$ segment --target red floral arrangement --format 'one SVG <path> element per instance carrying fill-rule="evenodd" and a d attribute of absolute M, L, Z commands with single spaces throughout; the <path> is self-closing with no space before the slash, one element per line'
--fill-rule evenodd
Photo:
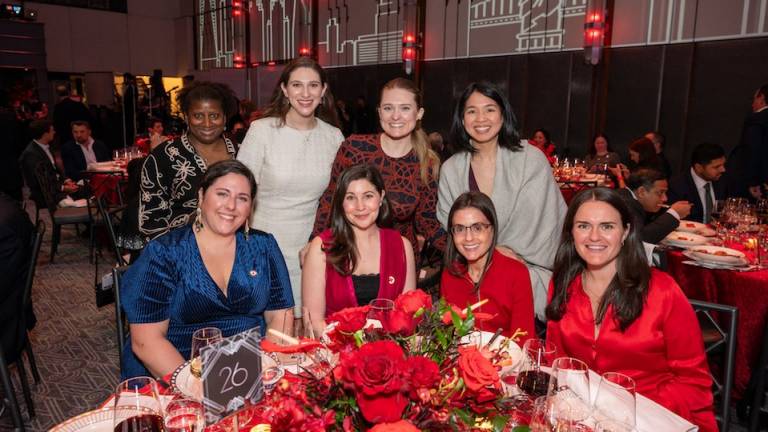
<path fill-rule="evenodd" d="M 472 307 L 462 310 L 442 300 L 434 306 L 429 295 L 419 289 L 401 295 L 394 301 L 394 309 L 381 316 L 380 327 L 368 324 L 369 307 L 348 308 L 326 317 L 329 324 L 327 349 L 338 354 L 338 362 L 321 373 L 304 374 L 300 377 L 283 379 L 264 401 L 264 418 L 270 422 L 273 431 L 290 432 L 340 431 L 347 432 L 368 430 L 376 432 L 399 431 L 468 431 L 485 429 L 504 432 L 508 418 L 504 413 L 511 411 L 503 395 L 499 374 L 498 355 L 484 348 L 462 344 L 460 339 L 473 331 L 475 320 L 489 317 L 472 311 Z"/>

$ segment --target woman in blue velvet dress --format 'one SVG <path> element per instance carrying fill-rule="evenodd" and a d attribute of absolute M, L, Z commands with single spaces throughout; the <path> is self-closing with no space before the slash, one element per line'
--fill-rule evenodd
<path fill-rule="evenodd" d="M 254 176 L 240 161 L 228 160 L 211 165 L 201 181 L 198 194 L 199 202 L 194 223 L 174 230 L 150 242 L 138 260 L 123 277 L 121 298 L 130 327 L 130 339 L 123 351 L 123 378 L 140 375 L 163 376 L 173 371 L 189 358 L 193 331 L 205 327 L 218 327 L 225 337 L 259 326 L 263 332 L 269 327 L 284 331 L 293 321 L 283 322 L 287 311 L 294 307 L 290 282 L 283 256 L 273 236 L 257 230 L 246 231 L 256 189 Z"/>

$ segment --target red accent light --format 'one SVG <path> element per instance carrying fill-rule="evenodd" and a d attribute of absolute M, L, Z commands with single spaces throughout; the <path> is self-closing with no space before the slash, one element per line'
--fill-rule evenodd
<path fill-rule="evenodd" d="M 243 60 L 242 56 L 240 55 L 235 55 L 234 57 L 234 61 L 237 62 L 239 62 Z"/>
<path fill-rule="evenodd" d="M 235 68 L 241 69 L 245 67 L 245 64 L 241 62 L 236 62 L 234 65 Z"/>
<path fill-rule="evenodd" d="M 299 49 L 299 54 L 303 56 L 306 56 L 310 54 L 310 49 L 305 47 L 303 47 Z"/>
<path fill-rule="evenodd" d="M 234 8 L 238 8 L 242 7 L 242 2 L 238 1 L 233 1 L 232 6 Z"/>
<path fill-rule="evenodd" d="M 233 13 L 233 16 L 237 17 L 241 16 L 242 12 L 238 9 L 234 9 L 236 10 L 233 10 L 232 15 Z"/>
<path fill-rule="evenodd" d="M 251 64 L 251 67 L 258 67 L 259 65 L 259 63 L 257 62 L 255 62 Z"/>
<path fill-rule="evenodd" d="M 270 61 L 269 63 L 268 61 L 268 66 L 275 66 L 276 63 L 274 61 Z"/>
<path fill-rule="evenodd" d="M 415 42 L 415 36 L 411 34 L 406 34 L 408 35 L 404 35 L 403 41 L 406 43 L 411 43 Z"/>
<path fill-rule="evenodd" d="M 403 60 L 415 60 L 415 55 L 416 53 L 414 48 L 407 47 L 403 49 Z"/>

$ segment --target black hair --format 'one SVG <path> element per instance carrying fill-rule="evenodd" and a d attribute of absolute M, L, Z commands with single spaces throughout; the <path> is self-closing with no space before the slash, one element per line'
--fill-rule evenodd
<path fill-rule="evenodd" d="M 607 145 L 606 150 L 610 153 L 612 150 L 609 137 L 603 132 L 598 132 L 593 138 L 589 145 L 588 154 L 593 157 L 596 156 L 597 152 L 595 145 L 596 140 L 601 137 L 605 140 Z"/>
<path fill-rule="evenodd" d="M 622 225 L 628 232 L 616 259 L 616 273 L 602 297 L 595 315 L 595 324 L 601 324 L 609 305 L 613 306 L 615 320 L 623 333 L 642 313 L 649 286 L 650 270 L 642 245 L 641 234 L 637 225 L 632 223 L 633 217 L 628 204 L 618 191 L 602 187 L 580 191 L 573 199 L 568 209 L 562 231 L 560 243 L 556 254 L 552 279 L 553 289 L 553 296 L 546 308 L 546 315 L 549 320 L 559 321 L 566 312 L 568 301 L 571 294 L 569 287 L 573 281 L 583 273 L 586 268 L 586 263 L 577 252 L 572 232 L 576 213 L 583 204 L 590 201 L 604 202 L 614 208 L 620 215 Z"/>
<path fill-rule="evenodd" d="M 228 119 L 238 113 L 238 101 L 232 89 L 227 84 L 203 81 L 194 81 L 179 91 L 177 95 L 177 101 L 183 114 L 187 115 L 193 102 L 207 100 L 218 101 L 227 120 Z"/>
<path fill-rule="evenodd" d="M 652 189 L 656 181 L 667 180 L 665 174 L 655 169 L 649 168 L 640 168 L 640 169 L 633 171 L 626 180 L 626 186 L 630 189 L 634 191 L 642 187 L 648 190 Z"/>
<path fill-rule="evenodd" d="M 75 120 L 70 123 L 70 128 L 76 126 L 84 126 L 88 128 L 89 129 L 91 129 L 91 126 L 89 121 L 85 120 Z"/>
<path fill-rule="evenodd" d="M 694 148 L 691 157 L 691 164 L 692 168 L 696 163 L 704 166 L 708 164 L 713 160 L 725 157 L 725 150 L 719 145 L 705 142 L 698 145 Z"/>
<path fill-rule="evenodd" d="M 453 220 L 455 213 L 462 209 L 471 208 L 476 209 L 482 213 L 490 223 L 493 230 L 491 243 L 488 251 L 486 261 L 481 280 L 490 264 L 492 254 L 496 246 L 498 234 L 498 225 L 495 207 L 491 199 L 485 194 L 479 191 L 470 191 L 461 194 L 454 202 L 450 210 L 448 217 L 448 236 L 446 246 L 446 251 L 444 257 L 444 266 L 451 274 L 461 277 L 464 269 L 467 265 L 467 259 L 459 253 L 454 242 L 454 235 L 452 230 Z"/>
<path fill-rule="evenodd" d="M 463 123 L 464 111 L 467 101 L 472 94 L 476 92 L 485 96 L 493 100 L 499 107 L 501 111 L 502 121 L 502 126 L 498 136 L 498 142 L 499 146 L 513 151 L 517 151 L 521 150 L 520 139 L 516 117 L 506 96 L 494 85 L 488 82 L 476 82 L 470 84 L 458 98 L 453 111 L 451 131 L 452 143 L 455 152 L 466 151 L 473 153 L 476 151 L 471 142 L 469 134 L 466 131 Z"/>
<path fill-rule="evenodd" d="M 33 139 L 39 139 L 46 133 L 48 133 L 53 124 L 50 120 L 41 119 L 43 120 L 37 120 L 33 121 L 29 124 L 29 128 L 30 134 Z"/>
<path fill-rule="evenodd" d="M 370 182 L 382 197 L 382 201 L 379 210 L 376 221 L 377 226 L 390 226 L 390 204 L 384 192 L 384 182 L 382 176 L 374 166 L 366 164 L 357 164 L 346 169 L 342 172 L 332 198 L 331 211 L 331 230 L 333 238 L 329 245 L 324 245 L 323 249 L 327 255 L 327 259 L 337 272 L 343 275 L 348 275 L 352 273 L 357 265 L 358 255 L 354 231 L 346 217 L 343 205 L 350 184 L 354 181 L 364 179 Z"/>

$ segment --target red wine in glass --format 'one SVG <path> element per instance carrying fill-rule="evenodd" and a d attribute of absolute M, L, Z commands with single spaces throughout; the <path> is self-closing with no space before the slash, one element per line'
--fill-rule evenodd
<path fill-rule="evenodd" d="M 526 394 L 534 398 L 547 395 L 551 375 L 543 371 L 533 369 L 535 370 L 526 370 L 517 375 L 516 385 Z"/>
<path fill-rule="evenodd" d="M 130 417 L 122 421 L 115 426 L 114 432 L 163 432 L 163 419 L 160 415 L 150 414 L 143 414 L 138 416 Z"/>

